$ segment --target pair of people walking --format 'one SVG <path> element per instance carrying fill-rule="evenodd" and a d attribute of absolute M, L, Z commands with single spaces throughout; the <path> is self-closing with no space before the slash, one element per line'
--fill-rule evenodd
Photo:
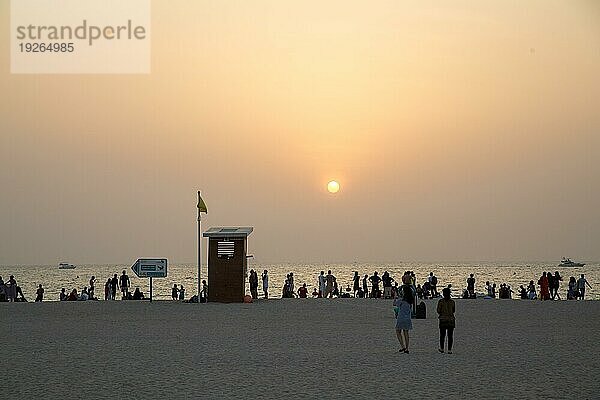
<path fill-rule="evenodd" d="M 396 323 L 396 335 L 401 347 L 399 352 L 409 354 L 409 331 L 412 330 L 412 308 L 415 301 L 415 294 L 411 285 L 403 284 L 398 292 L 397 297 L 394 301 L 394 305 L 398 308 Z M 447 335 L 447 348 L 448 354 L 452 354 L 453 338 L 453 334 L 455 326 L 455 302 L 450 297 L 451 292 L 449 288 L 445 288 L 442 292 L 443 297 L 438 301 L 437 308 L 438 319 L 439 319 L 440 342 L 439 352 L 444 353 L 446 338 Z"/>

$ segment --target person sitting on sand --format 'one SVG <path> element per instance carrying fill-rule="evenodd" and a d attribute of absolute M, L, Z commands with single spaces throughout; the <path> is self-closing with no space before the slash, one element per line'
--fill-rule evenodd
<path fill-rule="evenodd" d="M 81 293 L 78 299 L 80 301 L 85 301 L 89 300 L 89 295 L 87 291 L 87 287 L 84 287 L 84 288 Z"/>
<path fill-rule="evenodd" d="M 133 300 L 142 300 L 144 296 L 143 297 L 143 293 L 140 291 L 139 287 L 136 287 L 136 288 L 133 295 Z"/>
<path fill-rule="evenodd" d="M 304 283 L 298 290 L 298 297 L 301 298 L 307 298 L 308 292 L 308 290 L 306 286 L 306 283 Z"/>
<path fill-rule="evenodd" d="M 16 286 L 16 290 L 17 296 L 15 300 L 15 301 L 20 302 L 27 302 L 26 297 L 25 299 L 24 295 L 20 286 Z"/>
<path fill-rule="evenodd" d="M 439 322 L 440 338 L 440 343 L 439 352 L 444 354 L 444 348 L 446 333 L 448 338 L 448 354 L 452 354 L 453 338 L 453 333 L 455 326 L 455 302 L 450 298 L 451 292 L 449 288 L 445 288 L 442 290 L 443 298 L 438 301 L 437 310 Z"/>
<path fill-rule="evenodd" d="M 414 295 L 412 289 L 409 285 L 403 284 L 400 290 L 400 295 L 394 301 L 394 306 L 398 307 L 398 312 L 396 320 L 396 326 L 395 326 L 397 338 L 401 346 L 399 352 L 404 353 L 409 353 L 409 332 L 412 328 L 411 311 L 412 305 L 414 301 Z"/>
<path fill-rule="evenodd" d="M 313 289 L 312 296 L 313 298 L 317 298 L 319 297 L 319 293 L 316 287 Z"/>
<path fill-rule="evenodd" d="M 520 292 L 520 298 L 524 300 L 526 300 L 528 299 L 528 295 L 527 290 L 522 286 L 524 285 L 520 285 L 519 294 Z"/>
<path fill-rule="evenodd" d="M 59 296 L 59 300 L 62 301 L 66 301 L 68 297 L 68 295 L 66 293 L 65 288 L 62 288 Z"/>
<path fill-rule="evenodd" d="M 67 299 L 67 301 L 77 301 L 78 299 L 78 294 L 76 289 L 74 288 L 69 295 Z"/>

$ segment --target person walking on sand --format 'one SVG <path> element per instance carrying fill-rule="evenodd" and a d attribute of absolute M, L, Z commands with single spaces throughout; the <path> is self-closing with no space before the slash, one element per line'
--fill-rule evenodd
<path fill-rule="evenodd" d="M 89 291 L 88 291 L 90 300 L 95 298 L 95 286 L 96 280 L 95 276 L 91 276 L 89 283 Z"/>
<path fill-rule="evenodd" d="M 111 290 L 111 278 L 108 278 L 107 282 L 105 284 L 105 288 L 104 286 L 105 292 L 105 300 L 110 300 L 111 296 L 110 294 Z"/>
<path fill-rule="evenodd" d="M 538 281 L 538 285 L 540 286 L 540 294 L 541 300 L 550 300 L 549 285 L 548 279 L 546 275 L 546 272 L 543 272 L 542 276 L 540 277 Z"/>
<path fill-rule="evenodd" d="M 119 281 L 120 287 L 120 289 L 122 293 L 122 298 L 125 299 L 129 296 L 128 295 L 130 284 L 130 280 L 125 270 L 123 270 Z"/>
<path fill-rule="evenodd" d="M 444 288 L 442 291 L 443 298 L 438 301 L 437 310 L 439 322 L 440 338 L 440 346 L 438 350 L 440 353 L 444 353 L 444 348 L 446 333 L 448 338 L 448 354 L 452 354 L 453 338 L 453 334 L 455 326 L 455 302 L 450 298 L 451 292 L 449 288 Z"/>
<path fill-rule="evenodd" d="M 430 274 L 428 278 L 428 281 L 430 284 L 432 295 L 432 297 L 439 297 L 439 293 L 437 291 L 437 286 L 438 280 L 436 276 L 435 276 L 433 272 L 430 272 Z"/>
<path fill-rule="evenodd" d="M 10 275 L 9 279 L 5 284 L 7 294 L 7 298 L 9 302 L 13 302 L 16 300 L 17 296 L 17 283 L 13 275 Z"/>
<path fill-rule="evenodd" d="M 563 279 L 560 275 L 558 271 L 555 271 L 555 272 L 553 280 L 553 290 L 554 288 L 552 299 L 553 301 L 557 296 L 559 301 L 561 298 L 559 293 L 560 285 L 560 281 L 564 280 Z"/>
<path fill-rule="evenodd" d="M 268 275 L 268 271 L 265 269 L 262 275 L 261 274 L 263 290 L 265 299 L 268 299 L 268 289 L 269 285 L 268 282 L 269 280 Z"/>
<path fill-rule="evenodd" d="M 180 285 L 179 294 L 179 299 L 180 301 L 184 301 L 185 299 L 185 290 L 183 286 L 184 285 Z"/>
<path fill-rule="evenodd" d="M 39 284 L 38 288 L 36 292 L 36 297 L 35 302 L 42 302 L 43 300 L 44 288 L 43 290 L 42 284 Z"/>
<path fill-rule="evenodd" d="M 381 282 L 381 278 L 378 275 L 378 273 L 379 272 L 375 271 L 373 276 L 370 277 L 369 280 L 372 284 L 372 288 L 371 293 L 373 298 L 380 298 L 381 296 L 380 297 L 379 283 Z"/>
<path fill-rule="evenodd" d="M 326 279 L 324 273 L 324 271 L 321 271 L 319 276 L 318 277 L 319 293 L 318 298 L 322 298 L 325 296 L 326 284 Z"/>
<path fill-rule="evenodd" d="M 326 277 L 325 276 L 326 282 L 326 286 L 324 296 L 326 299 L 329 295 L 329 299 L 333 297 L 334 285 L 335 281 L 336 283 L 336 279 L 334 275 L 333 276 L 331 270 L 328 270 L 328 273 Z"/>
<path fill-rule="evenodd" d="M 469 298 L 474 298 L 476 297 L 475 290 L 475 281 L 474 274 L 471 273 L 468 279 L 467 280 L 467 289 L 469 296 Z"/>
<path fill-rule="evenodd" d="M 172 300 L 178 300 L 178 289 L 176 284 L 175 283 L 172 289 Z"/>
<path fill-rule="evenodd" d="M 357 295 L 358 290 L 359 292 L 360 286 L 360 279 L 359 275 L 357 271 L 354 272 L 353 281 L 353 288 L 354 296 L 356 299 Z"/>
<path fill-rule="evenodd" d="M 365 274 L 362 280 L 363 291 L 364 293 L 364 297 L 367 298 L 369 297 L 368 284 L 368 274 Z"/>
<path fill-rule="evenodd" d="M 111 294 L 111 300 L 115 300 L 116 299 L 116 295 L 119 279 L 117 278 L 117 274 L 114 274 L 113 278 L 111 280 L 111 291 L 110 296 Z"/>
<path fill-rule="evenodd" d="M 394 306 L 398 308 L 398 312 L 396 320 L 396 335 L 401 347 L 399 351 L 401 353 L 409 353 L 409 332 L 412 328 L 411 311 L 414 300 L 414 297 L 412 289 L 409 285 L 403 284 L 401 287 L 399 295 L 394 301 Z"/>
<path fill-rule="evenodd" d="M 591 290 L 592 288 L 590 284 L 589 284 L 584 275 L 585 274 L 581 274 L 580 278 L 577 280 L 577 284 L 578 294 L 579 299 L 584 300 L 586 288 L 585 285 L 587 285 Z"/>

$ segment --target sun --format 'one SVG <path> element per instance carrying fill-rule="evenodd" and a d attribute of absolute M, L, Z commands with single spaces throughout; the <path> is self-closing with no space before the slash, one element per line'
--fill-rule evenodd
<path fill-rule="evenodd" d="M 338 182 L 334 180 L 328 182 L 327 187 L 328 192 L 334 194 L 332 193 L 336 193 L 340 190 L 340 186 Z"/>

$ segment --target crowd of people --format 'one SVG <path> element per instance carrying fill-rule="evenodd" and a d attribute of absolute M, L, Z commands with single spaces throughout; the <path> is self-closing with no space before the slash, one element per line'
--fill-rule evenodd
<path fill-rule="evenodd" d="M 431 299 L 440 297 L 438 277 L 432 271 L 421 283 L 417 283 L 417 278 L 414 271 L 405 271 L 400 281 L 396 281 L 387 270 L 380 275 L 377 270 L 370 276 L 366 273 L 363 277 L 356 270 L 351 278 L 352 288 L 349 283 L 344 287 L 338 284 L 338 280 L 329 269 L 326 275 L 324 270 L 318 275 L 312 293 L 305 283 L 296 287 L 293 271 L 287 274 L 282 287 L 281 298 L 334 298 L 358 298 L 393 299 L 399 295 L 400 285 L 409 283 L 413 288 L 416 299 Z M 544 271 L 536 283 L 532 280 L 518 288 L 516 294 L 520 299 L 561 300 L 560 289 L 563 278 L 558 271 L 554 273 Z M 108 278 L 104 286 L 104 300 L 116 300 L 120 291 L 122 300 L 141 300 L 146 298 L 143 292 L 138 287 L 131 293 L 131 280 L 124 269 L 120 278 L 116 274 Z M 508 284 L 502 282 L 499 286 L 489 281 L 485 282 L 484 293 L 477 293 L 475 276 L 471 273 L 466 281 L 466 287 L 460 296 L 464 299 L 473 299 L 479 296 L 490 298 L 511 299 L 515 293 Z M 73 301 L 98 300 L 96 292 L 96 276 L 90 276 L 89 285 L 79 291 L 74 287 L 69 293 L 63 287 L 59 295 L 59 301 Z M 0 301 L 19 302 L 27 302 L 27 300 L 12 274 L 6 282 L 0 276 Z M 262 283 L 263 298 L 269 299 L 269 275 L 267 270 L 263 271 L 259 280 L 258 273 L 252 269 L 248 276 L 251 298 L 259 299 L 259 284 Z M 572 276 L 569 278 L 566 294 L 566 300 L 585 300 L 586 288 L 592 288 L 582 273 L 578 279 Z M 185 302 L 185 290 L 183 285 L 174 284 L 171 290 L 171 299 Z M 193 295 L 188 302 L 207 302 L 208 286 L 204 279 L 201 286 L 200 297 Z M 36 302 L 43 301 L 45 289 L 40 283 L 36 290 Z M 449 283 L 445 288 L 452 289 Z"/>
<path fill-rule="evenodd" d="M 518 297 L 523 300 L 562 300 L 559 291 L 563 278 L 557 270 L 553 275 L 551 272 L 543 272 L 536 284 L 534 280 L 530 280 L 528 284 L 520 286 L 517 292 Z M 573 276 L 569 277 L 568 287 L 566 293 L 566 300 L 585 300 L 586 287 L 591 288 L 591 286 L 583 274 L 577 279 Z M 499 286 L 486 280 L 485 285 L 486 294 L 484 294 L 484 298 L 512 299 L 514 292 L 508 284 L 502 282 Z M 472 273 L 467 280 L 467 288 L 463 291 L 462 298 L 467 299 L 477 298 L 475 290 L 475 279 Z"/>

